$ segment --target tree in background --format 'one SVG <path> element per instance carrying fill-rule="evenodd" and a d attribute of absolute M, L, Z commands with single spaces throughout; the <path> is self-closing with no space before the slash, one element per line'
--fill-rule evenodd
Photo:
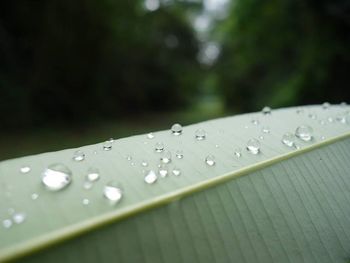
<path fill-rule="evenodd" d="M 346 0 L 323 0 L 319 1 L 311 0 L 302 1 L 286 0 L 261 1 L 257 0 L 235 0 L 232 5 L 229 17 L 219 25 L 215 35 L 222 41 L 222 51 L 216 66 L 219 87 L 228 107 L 243 111 L 258 109 L 265 105 L 270 105 L 274 107 L 311 103 L 319 103 L 323 101 L 337 102 L 350 100 L 350 94 L 348 86 L 348 75 L 350 71 L 350 2 Z"/>

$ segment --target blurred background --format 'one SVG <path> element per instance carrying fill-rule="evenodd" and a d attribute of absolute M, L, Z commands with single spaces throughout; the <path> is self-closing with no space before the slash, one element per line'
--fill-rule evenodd
<path fill-rule="evenodd" d="M 117 138 L 162 129 L 167 129 L 176 121 L 184 125 L 213 118 L 245 112 L 258 111 L 265 105 L 275 108 L 279 107 L 328 102 L 337 103 L 350 101 L 348 78 L 350 74 L 350 0 L 344 0 L 169 0 L 77 0 L 73 1 L 51 0 L 0 1 L 0 160 L 100 142 L 111 137 Z"/>

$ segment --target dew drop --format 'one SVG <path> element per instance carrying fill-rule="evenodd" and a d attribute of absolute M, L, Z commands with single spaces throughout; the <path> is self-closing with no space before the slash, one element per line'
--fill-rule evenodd
<path fill-rule="evenodd" d="M 31 196 L 32 201 L 33 200 L 37 200 L 39 196 L 37 193 L 32 193 Z"/>
<path fill-rule="evenodd" d="M 148 162 L 144 160 L 141 162 L 141 166 L 146 167 L 148 166 Z"/>
<path fill-rule="evenodd" d="M 252 154 L 256 155 L 260 153 L 260 144 L 259 140 L 255 139 L 250 139 L 247 143 L 246 147 L 247 151 L 251 153 Z"/>
<path fill-rule="evenodd" d="M 163 178 L 167 176 L 168 174 L 168 172 L 167 165 L 161 164 L 159 167 L 158 171 L 159 175 Z"/>
<path fill-rule="evenodd" d="M 265 126 L 263 127 L 262 128 L 262 132 L 267 134 L 270 133 L 270 128 L 266 126 Z"/>
<path fill-rule="evenodd" d="M 8 228 L 12 227 L 13 224 L 11 220 L 10 219 L 6 219 L 2 221 L 3 227 L 8 229 Z"/>
<path fill-rule="evenodd" d="M 176 136 L 181 135 L 182 133 L 183 128 L 182 127 L 180 124 L 176 123 L 177 124 L 172 125 L 171 130 L 172 134 Z"/>
<path fill-rule="evenodd" d="M 293 134 L 289 132 L 285 133 L 282 137 L 282 138 L 281 142 L 285 145 L 289 147 L 293 147 L 294 149 L 295 145 L 295 138 L 294 134 Z"/>
<path fill-rule="evenodd" d="M 265 115 L 270 115 L 272 110 L 271 109 L 270 107 L 266 106 L 262 109 L 262 113 Z"/>
<path fill-rule="evenodd" d="M 156 182 L 158 177 L 157 177 L 156 173 L 152 170 L 148 170 L 150 171 L 146 171 L 144 178 L 144 181 L 148 184 L 152 184 Z"/>
<path fill-rule="evenodd" d="M 341 101 L 340 106 L 345 107 L 347 106 L 347 103 L 346 102 L 342 102 Z"/>
<path fill-rule="evenodd" d="M 117 203 L 121 200 L 123 196 L 123 192 L 119 184 L 118 184 L 114 182 L 111 182 L 105 185 L 103 193 L 104 197 L 108 199 L 112 204 L 116 204 Z"/>
<path fill-rule="evenodd" d="M 240 158 L 242 155 L 242 150 L 239 148 L 238 148 L 234 150 L 234 155 L 236 158 Z"/>
<path fill-rule="evenodd" d="M 90 167 L 87 172 L 86 179 L 86 181 L 93 182 L 97 181 L 98 179 L 99 181 L 100 175 L 99 171 L 98 169 L 94 167 Z"/>
<path fill-rule="evenodd" d="M 107 141 L 103 143 L 102 147 L 104 151 L 108 151 L 112 150 L 112 145 L 113 143 L 109 141 Z"/>
<path fill-rule="evenodd" d="M 31 170 L 32 169 L 28 166 L 23 166 L 20 168 L 20 172 L 23 174 L 29 173 Z"/>
<path fill-rule="evenodd" d="M 160 142 L 159 142 L 155 144 L 155 151 L 159 153 L 162 152 L 163 152 L 164 148 L 164 144 Z"/>
<path fill-rule="evenodd" d="M 261 122 L 257 119 L 253 119 L 252 118 L 251 123 L 255 125 L 259 125 L 260 123 Z"/>
<path fill-rule="evenodd" d="M 181 170 L 178 168 L 173 168 L 172 173 L 172 174 L 176 176 L 180 176 L 181 174 Z"/>
<path fill-rule="evenodd" d="M 175 154 L 178 159 L 183 159 L 184 155 L 182 150 L 177 150 Z"/>
<path fill-rule="evenodd" d="M 329 123 L 333 123 L 334 121 L 335 120 L 331 117 L 328 117 L 327 119 Z"/>
<path fill-rule="evenodd" d="M 114 141 L 114 138 L 111 138 L 107 140 L 107 142 L 114 143 L 115 139 Z"/>
<path fill-rule="evenodd" d="M 132 156 L 128 155 L 127 157 L 126 155 L 126 159 L 129 161 L 133 160 L 132 159 Z"/>
<path fill-rule="evenodd" d="M 329 109 L 331 105 L 329 102 L 325 102 L 322 104 L 322 108 L 325 109 Z"/>
<path fill-rule="evenodd" d="M 216 164 L 215 157 L 212 155 L 208 155 L 205 159 L 205 163 L 209 166 L 214 166 Z"/>
<path fill-rule="evenodd" d="M 85 197 L 82 201 L 82 204 L 85 205 L 89 205 L 90 204 L 90 200 L 86 198 Z"/>
<path fill-rule="evenodd" d="M 311 113 L 307 115 L 309 116 L 308 117 L 312 119 L 317 119 L 317 115 L 312 113 Z"/>
<path fill-rule="evenodd" d="M 83 188 L 87 190 L 91 189 L 93 186 L 93 182 L 89 181 L 85 181 L 83 185 Z"/>
<path fill-rule="evenodd" d="M 148 133 L 147 136 L 148 139 L 153 139 L 155 137 L 153 133 Z"/>
<path fill-rule="evenodd" d="M 72 173 L 70 169 L 66 166 L 62 164 L 58 163 L 55 163 L 48 166 L 44 171 L 42 175 L 42 182 L 47 189 L 53 191 L 57 191 L 63 189 L 69 185 L 72 179 Z"/>
<path fill-rule="evenodd" d="M 161 162 L 165 164 L 167 164 L 171 162 L 171 152 L 169 151 L 162 153 L 162 155 L 160 159 Z"/>
<path fill-rule="evenodd" d="M 304 125 L 297 127 L 296 131 L 295 132 L 295 136 L 300 139 L 307 142 L 311 141 L 313 138 L 313 130 L 310 126 Z"/>
<path fill-rule="evenodd" d="M 201 129 L 197 129 L 195 132 L 195 137 L 197 141 L 201 141 L 205 139 L 206 138 L 206 134 L 205 130 Z"/>
<path fill-rule="evenodd" d="M 340 115 L 336 117 L 336 119 L 339 123 L 344 124 L 346 124 L 347 120 L 346 122 L 346 116 Z"/>
<path fill-rule="evenodd" d="M 85 158 L 85 154 L 80 150 L 78 150 L 74 152 L 73 155 L 73 160 L 79 162 L 84 160 Z"/>
<path fill-rule="evenodd" d="M 21 212 L 17 213 L 15 213 L 12 217 L 14 223 L 19 224 L 23 223 L 26 219 L 26 214 Z"/>

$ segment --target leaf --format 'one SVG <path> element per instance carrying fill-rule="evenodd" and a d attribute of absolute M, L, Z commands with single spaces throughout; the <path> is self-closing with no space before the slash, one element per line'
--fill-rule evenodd
<path fill-rule="evenodd" d="M 78 149 L 85 153 L 85 160 L 78 162 L 71 160 L 77 148 L 5 161 L 0 164 L 0 220 L 11 219 L 8 209 L 27 214 L 26 220 L 9 228 L 0 227 L 0 261 L 17 260 L 27 262 L 251 262 L 346 262 L 350 256 L 350 143 L 349 106 L 309 107 L 273 110 L 271 114 L 254 113 L 209 121 L 185 127 L 181 136 L 174 136 L 168 131 L 156 132 L 152 140 L 143 135 L 116 140 L 111 151 L 104 151 L 101 144 L 86 146 Z M 144 160 L 149 163 L 148 169 L 156 170 L 161 154 L 154 152 L 156 142 L 164 143 L 165 149 L 172 152 L 172 161 L 169 167 L 169 174 L 176 165 L 182 172 L 180 176 L 169 175 L 165 178 L 159 178 L 155 184 L 146 184 L 140 163 Z M 57 192 L 48 191 L 41 183 L 41 173 L 51 163 L 63 163 L 73 171 L 73 181 L 67 188 Z M 299 149 L 289 147 L 280 142 L 284 133 L 294 132 L 299 125 L 308 125 L 313 128 L 313 139 L 309 142 L 294 138 Z M 103 188 L 111 179 L 123 185 L 124 193 L 121 202 L 112 206 L 103 196 Z M 100 169 L 101 179 L 89 190 L 84 189 L 83 185 L 87 171 L 91 166 Z M 260 137 L 261 152 L 255 156 L 245 149 L 248 140 Z M 198 142 L 194 137 L 196 129 L 205 129 L 206 139 Z M 204 162 L 207 155 L 213 155 L 217 163 L 210 167 Z M 30 173 L 20 174 L 19 168 L 25 165 L 32 167 Z M 184 159 L 176 159 L 175 150 L 183 150 Z M 233 154 L 236 148 L 242 148 L 242 155 L 239 159 Z M 270 133 L 263 133 L 261 128 L 269 126 Z M 40 195 L 37 200 L 30 199 L 33 193 Z M 81 204 L 84 198 L 91 200 L 88 205 Z"/>

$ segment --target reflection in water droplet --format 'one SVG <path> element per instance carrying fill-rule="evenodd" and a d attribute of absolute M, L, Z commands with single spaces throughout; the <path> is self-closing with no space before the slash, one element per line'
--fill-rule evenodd
<path fill-rule="evenodd" d="M 171 127 L 171 131 L 173 135 L 177 136 L 182 134 L 182 129 L 183 129 L 181 125 L 177 123 L 175 124 Z"/>
<path fill-rule="evenodd" d="M 246 148 L 248 151 L 249 152 L 255 155 L 259 154 L 260 152 L 260 142 L 256 139 L 250 139 L 247 143 Z"/>
<path fill-rule="evenodd" d="M 173 175 L 177 176 L 181 175 L 181 170 L 178 168 L 173 168 L 172 173 Z"/>
<path fill-rule="evenodd" d="M 234 155 L 235 157 L 240 158 L 242 155 L 242 150 L 239 148 L 238 148 L 234 150 Z"/>
<path fill-rule="evenodd" d="M 15 222 L 16 224 L 20 224 L 24 222 L 26 218 L 26 214 L 21 212 L 17 213 L 16 213 L 12 216 L 13 222 Z"/>
<path fill-rule="evenodd" d="M 112 204 L 116 204 L 117 203 L 121 200 L 123 196 L 123 192 L 119 184 L 118 184 L 114 182 L 111 182 L 105 185 L 103 193 L 105 198 L 107 198 Z"/>
<path fill-rule="evenodd" d="M 295 136 L 300 139 L 307 142 L 311 141 L 313 138 L 313 130 L 310 126 L 304 125 L 298 126 L 295 132 Z"/>
<path fill-rule="evenodd" d="M 331 105 L 330 104 L 329 102 L 325 102 L 322 104 L 322 108 L 325 109 L 329 109 Z"/>
<path fill-rule="evenodd" d="M 32 193 L 31 196 L 32 201 L 33 200 L 37 200 L 39 196 L 37 193 Z"/>
<path fill-rule="evenodd" d="M 107 142 L 104 142 L 102 146 L 104 151 L 108 151 L 112 150 L 112 143 L 109 141 L 105 141 Z"/>
<path fill-rule="evenodd" d="M 13 223 L 12 222 L 10 219 L 6 219 L 2 221 L 2 223 L 3 227 L 8 229 L 9 228 L 11 227 Z"/>
<path fill-rule="evenodd" d="M 47 167 L 44 171 L 42 175 L 42 182 L 46 187 L 48 190 L 55 191 L 61 190 L 69 185 L 72 179 L 72 174 L 69 168 L 63 164 L 57 163 L 56 164 L 52 164 Z"/>
<path fill-rule="evenodd" d="M 268 134 L 266 133 L 270 133 L 270 128 L 266 126 L 262 127 L 262 132 Z"/>
<path fill-rule="evenodd" d="M 93 182 L 99 180 L 100 176 L 99 170 L 98 169 L 94 167 L 90 167 L 87 172 L 86 178 L 86 182 L 87 181 Z"/>
<path fill-rule="evenodd" d="M 156 182 L 157 181 L 157 177 L 156 173 L 152 170 L 148 170 L 150 171 L 146 171 L 144 178 L 144 181 L 148 184 L 152 184 Z"/>
<path fill-rule="evenodd" d="M 148 133 L 147 136 L 148 139 L 153 139 L 155 137 L 153 133 Z"/>
<path fill-rule="evenodd" d="M 206 134 L 205 130 L 201 129 L 199 129 L 195 131 L 195 136 L 196 140 L 201 141 L 205 139 L 206 138 Z"/>
<path fill-rule="evenodd" d="M 283 144 L 289 147 L 293 147 L 294 149 L 295 145 L 295 138 L 294 134 L 293 134 L 289 132 L 285 133 L 282 137 L 282 140 L 281 140 Z"/>
<path fill-rule="evenodd" d="M 271 113 L 271 108 L 267 106 L 266 106 L 262 109 L 262 113 L 265 115 L 270 115 Z"/>
<path fill-rule="evenodd" d="M 90 204 L 90 200 L 86 198 L 85 197 L 82 201 L 82 204 L 85 205 L 89 205 Z"/>
<path fill-rule="evenodd" d="M 169 151 L 162 153 L 162 155 L 160 159 L 161 162 L 165 164 L 167 164 L 171 162 L 171 152 Z"/>
<path fill-rule="evenodd" d="M 79 162 L 84 160 L 85 158 L 85 154 L 80 150 L 78 150 L 74 152 L 73 155 L 73 160 Z"/>
<path fill-rule="evenodd" d="M 163 151 L 164 149 L 164 144 L 160 142 L 159 142 L 155 144 L 155 151 L 159 153 Z"/>
<path fill-rule="evenodd" d="M 178 159 L 183 159 L 184 155 L 183 156 L 183 151 L 181 150 L 177 150 L 175 154 Z"/>
<path fill-rule="evenodd" d="M 32 169 L 28 166 L 23 166 L 20 168 L 20 172 L 23 174 L 29 173 L 31 170 Z"/>
<path fill-rule="evenodd" d="M 214 166 L 216 162 L 215 161 L 215 157 L 212 155 L 208 155 L 205 159 L 205 163 L 209 166 Z"/>

